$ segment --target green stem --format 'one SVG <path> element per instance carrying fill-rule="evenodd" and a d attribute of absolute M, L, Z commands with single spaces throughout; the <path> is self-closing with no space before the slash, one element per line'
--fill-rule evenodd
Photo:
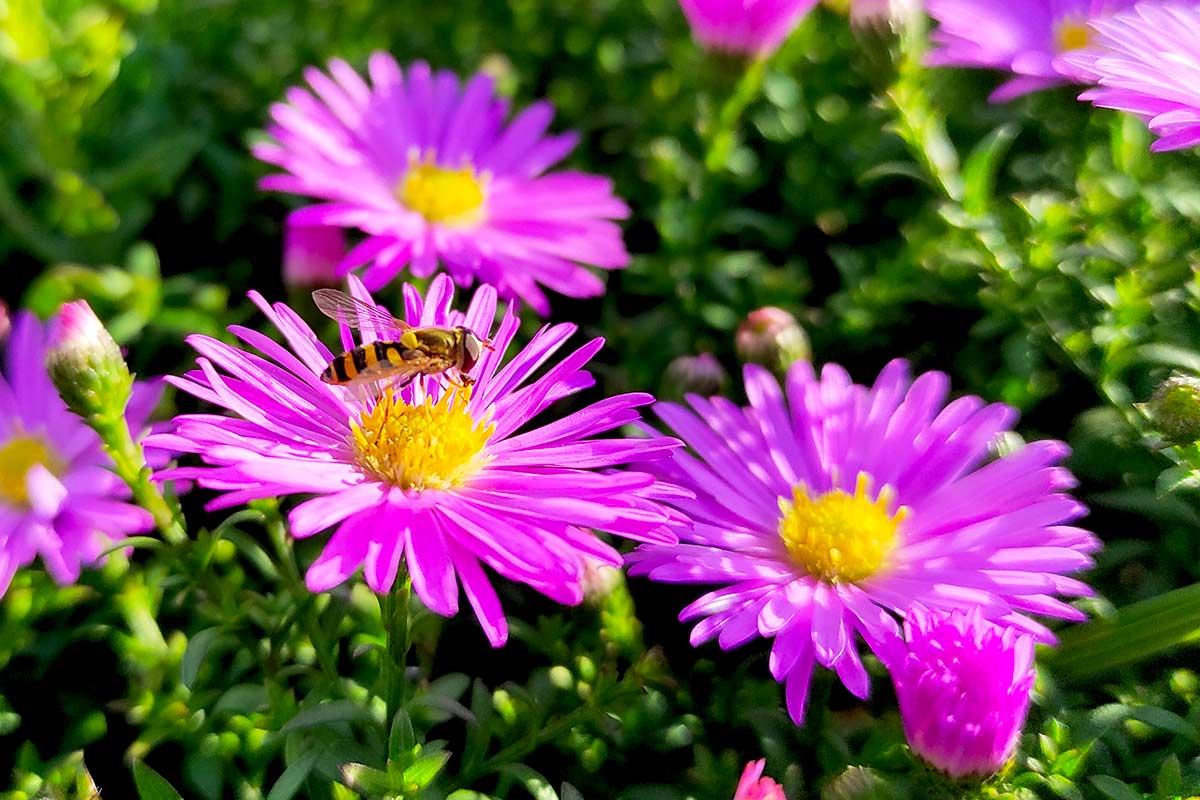
<path fill-rule="evenodd" d="M 453 789 L 468 787 L 481 777 L 497 771 L 505 765 L 519 762 L 543 745 L 557 739 L 577 725 L 591 718 L 595 713 L 591 705 L 586 705 L 577 708 L 561 717 L 538 728 L 534 734 L 515 743 L 501 750 L 474 769 L 465 771 L 458 778 Z"/>
<path fill-rule="evenodd" d="M 383 667 L 384 694 L 388 721 L 390 725 L 397 712 L 407 704 L 407 683 L 406 668 L 408 653 L 411 645 L 410 624 L 411 578 L 405 570 L 397 579 L 393 590 L 380 597 L 381 619 L 385 631 L 386 645 Z"/>
<path fill-rule="evenodd" d="M 113 462 L 113 470 L 129 487 L 136 503 L 151 514 L 157 527 L 167 542 L 173 545 L 180 545 L 188 540 L 181 512 L 177 504 L 169 504 L 157 486 L 151 479 L 152 473 L 147 464 L 142 446 L 132 436 L 125 417 L 122 413 L 114 415 L 94 415 L 92 422 Z"/>
<path fill-rule="evenodd" d="M 287 589 L 301 606 L 300 621 L 312 644 L 320 667 L 329 681 L 336 686 L 340 680 L 336 664 L 334 646 L 326 636 L 313 601 L 312 593 L 308 591 L 295 560 L 293 551 L 288 542 L 286 524 L 276 504 L 263 502 L 254 505 L 263 510 L 266 518 L 266 526 L 279 563 L 279 572 Z"/>
<path fill-rule="evenodd" d="M 724 168 L 736 141 L 736 129 L 742 115 L 747 107 L 758 95 L 762 87 L 766 69 L 766 59 L 760 58 L 751 62 L 743 73 L 731 94 L 720 109 L 705 157 L 705 168 L 711 172 L 717 172 Z"/>

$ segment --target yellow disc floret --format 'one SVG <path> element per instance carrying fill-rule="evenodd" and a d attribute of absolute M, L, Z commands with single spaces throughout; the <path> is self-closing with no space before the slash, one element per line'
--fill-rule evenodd
<path fill-rule="evenodd" d="M 25 435 L 17 435 L 10 439 L 0 447 L 0 500 L 12 505 L 25 506 L 28 502 L 26 474 L 34 465 L 40 464 L 53 473 L 60 471 L 61 465 L 46 443 L 41 438 Z"/>
<path fill-rule="evenodd" d="M 1056 28 L 1056 43 L 1060 53 L 1068 52 L 1086 47 L 1090 43 L 1091 33 L 1086 23 L 1082 21 L 1063 21 Z"/>
<path fill-rule="evenodd" d="M 467 166 L 454 170 L 438 166 L 430 160 L 422 161 L 412 159 L 398 191 L 398 197 L 405 206 L 431 222 L 453 225 L 474 222 L 485 199 L 483 184 L 471 167 Z"/>
<path fill-rule="evenodd" d="M 422 404 L 408 405 L 389 388 L 370 411 L 364 412 L 358 422 L 351 422 L 352 442 L 357 463 L 364 473 L 380 481 L 405 489 L 446 489 L 461 485 L 486 462 L 485 446 L 495 427 L 486 420 L 477 423 L 467 411 L 470 389 L 443 393 L 436 402 L 427 397 Z"/>
<path fill-rule="evenodd" d="M 854 495 L 836 489 L 812 499 L 803 484 L 793 487 L 793 501 L 779 500 L 781 515 L 778 532 L 792 560 L 810 575 L 829 583 L 852 583 L 866 579 L 884 567 L 897 542 L 897 528 L 908 512 L 903 506 L 890 514 L 895 492 L 885 486 L 873 501 L 870 495 L 870 480 L 865 473 L 859 473 Z"/>

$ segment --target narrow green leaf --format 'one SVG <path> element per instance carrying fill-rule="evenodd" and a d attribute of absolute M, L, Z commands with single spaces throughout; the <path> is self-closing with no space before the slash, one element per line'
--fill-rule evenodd
<path fill-rule="evenodd" d="M 349 700 L 337 700 L 320 704 L 303 710 L 298 713 L 281 728 L 281 732 L 287 733 L 308 728 L 321 727 L 339 723 L 355 723 L 372 724 L 376 721 L 369 711 Z"/>
<path fill-rule="evenodd" d="M 133 764 L 132 769 L 139 800 L 182 800 L 180 794 L 172 787 L 170 783 L 154 770 L 139 760 Z"/>
<path fill-rule="evenodd" d="M 324 748 L 313 748 L 305 752 L 285 769 L 268 794 L 267 800 L 290 800 L 299 790 L 311 772 L 318 759 L 324 754 Z"/>
<path fill-rule="evenodd" d="M 560 796 L 561 800 L 584 800 L 582 794 L 570 783 L 564 782 L 560 788 Z"/>
<path fill-rule="evenodd" d="M 509 774 L 516 778 L 530 793 L 537 800 L 559 800 L 558 795 L 545 777 L 528 766 L 520 764 L 511 764 L 503 767 L 501 771 Z"/>
<path fill-rule="evenodd" d="M 268 700 L 267 692 L 264 686 L 257 684 L 238 684 L 227 690 L 220 698 L 212 709 L 212 714 L 215 715 L 226 712 L 248 714 L 266 705 Z"/>
<path fill-rule="evenodd" d="M 1152 706 L 1138 706 L 1132 708 L 1131 716 L 1136 719 L 1146 724 L 1187 738 L 1196 744 L 1200 744 L 1200 730 L 1182 717 L 1165 709 Z"/>
<path fill-rule="evenodd" d="M 114 543 L 101 551 L 97 558 L 102 559 L 115 552 L 128 548 L 139 549 L 149 549 L 153 550 L 162 548 L 163 544 L 162 540 L 154 537 L 144 536 L 131 536 Z"/>
<path fill-rule="evenodd" d="M 447 797 L 447 800 L 498 800 L 495 797 L 471 790 L 461 789 L 454 792 Z"/>
<path fill-rule="evenodd" d="M 1090 776 L 1089 780 L 1098 791 L 1111 800 L 1142 800 L 1142 795 L 1127 784 L 1116 778 L 1104 775 Z"/>
<path fill-rule="evenodd" d="M 199 670 L 212 647 L 216 643 L 222 632 L 221 627 L 210 627 L 199 632 L 189 639 L 181 661 L 180 674 L 181 681 L 190 691 L 198 674 Z"/>
<path fill-rule="evenodd" d="M 433 781 L 449 759 L 451 753 L 444 751 L 437 751 L 433 752 L 426 752 L 416 758 L 411 765 L 404 770 L 403 777 L 405 784 L 414 786 L 418 789 L 422 789 Z"/>
<path fill-rule="evenodd" d="M 417 743 L 415 734 L 410 716 L 404 709 L 399 709 L 393 719 L 389 737 L 389 748 L 388 755 L 389 761 L 399 763 L 402 767 L 406 766 Z"/>
<path fill-rule="evenodd" d="M 988 211 L 992 203 L 996 178 L 1000 163 L 1017 134 L 1018 128 L 1014 125 L 1005 125 L 994 130 L 978 144 L 964 162 L 962 170 L 964 189 L 962 205 L 969 214 L 982 214 Z"/>
<path fill-rule="evenodd" d="M 386 772 L 372 768 L 360 763 L 343 763 L 340 768 L 342 779 L 346 786 L 358 792 L 370 795 L 381 796 L 389 796 L 400 795 L 404 793 L 403 781 L 393 781 L 392 777 Z"/>
<path fill-rule="evenodd" d="M 1182 776 L 1180 763 L 1176 755 L 1171 754 L 1164 761 L 1159 771 L 1156 782 L 1156 796 L 1162 800 L 1169 800 L 1180 796 L 1182 792 Z"/>

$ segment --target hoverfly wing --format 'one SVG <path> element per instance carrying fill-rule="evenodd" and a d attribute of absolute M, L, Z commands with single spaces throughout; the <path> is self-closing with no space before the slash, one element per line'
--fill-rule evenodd
<path fill-rule="evenodd" d="M 361 329 L 367 324 L 376 329 L 377 334 L 392 330 L 405 331 L 412 327 L 402 320 L 396 318 L 379 307 L 359 300 L 337 289 L 317 289 L 312 294 L 315 305 L 325 315 L 351 328 Z"/>

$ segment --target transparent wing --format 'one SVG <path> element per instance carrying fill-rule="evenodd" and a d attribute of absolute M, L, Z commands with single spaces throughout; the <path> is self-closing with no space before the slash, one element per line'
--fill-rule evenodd
<path fill-rule="evenodd" d="M 361 301 L 343 292 L 332 289 L 319 289 L 312 293 L 314 303 L 323 314 L 349 327 L 359 329 L 367 323 L 378 330 L 396 329 L 404 332 L 412 327 L 402 320 L 396 318 L 379 307 Z"/>

